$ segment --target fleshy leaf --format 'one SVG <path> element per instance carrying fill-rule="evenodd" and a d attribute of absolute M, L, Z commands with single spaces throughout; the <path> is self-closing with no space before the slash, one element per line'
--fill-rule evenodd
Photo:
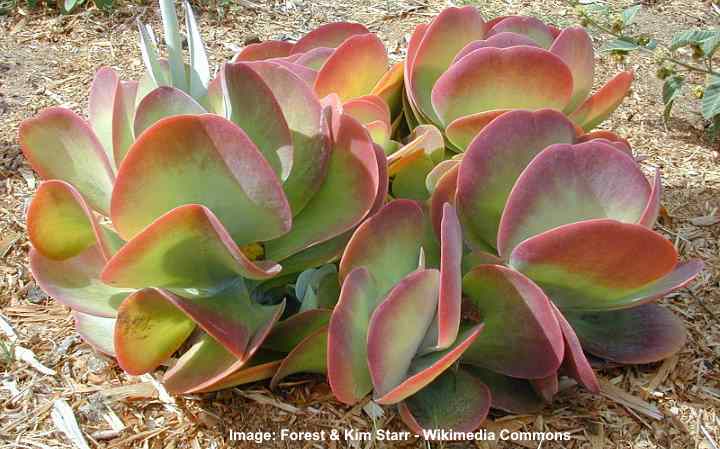
<path fill-rule="evenodd" d="M 114 164 L 113 143 L 113 124 L 114 104 L 118 87 L 120 80 L 115 70 L 109 67 L 102 67 L 96 72 L 90 89 L 88 111 L 89 116 L 88 120 L 104 149 L 108 160 Z"/>
<path fill-rule="evenodd" d="M 372 141 L 360 123 L 346 115 L 341 115 L 339 128 L 330 157 L 327 175 L 321 187 L 300 214 L 294 218 L 292 230 L 278 239 L 266 243 L 266 256 L 274 260 L 281 260 L 315 244 L 324 242 L 343 233 L 359 223 L 373 205 L 379 186 L 378 166 Z"/>
<path fill-rule="evenodd" d="M 432 104 L 443 123 L 448 124 L 457 118 L 477 113 L 502 109 L 535 109 L 548 108 L 561 110 L 571 101 L 573 82 L 571 72 L 562 60 L 553 54 L 541 49 L 523 46 L 502 49 L 492 48 L 482 48 L 472 52 L 450 67 L 438 80 L 432 90 Z"/>
<path fill-rule="evenodd" d="M 30 269 L 36 282 L 47 294 L 76 311 L 88 314 L 106 317 L 114 317 L 118 306 L 133 290 L 129 289 L 111 287 L 100 281 L 100 275 L 106 260 L 96 245 L 92 246 L 76 256 L 62 261 L 58 261 L 47 258 L 32 248 L 29 253 Z"/>
<path fill-rule="evenodd" d="M 368 364 L 376 397 L 381 398 L 389 393 L 404 381 L 409 370 L 412 360 L 433 320 L 437 309 L 439 274 L 438 270 L 419 270 L 412 273 L 397 283 L 384 300 L 373 313 L 368 330 Z"/>
<path fill-rule="evenodd" d="M 110 285 L 139 288 L 150 286 L 168 288 L 213 288 L 239 276 L 254 279 L 266 279 L 279 273 L 282 267 L 269 260 L 253 262 L 237 246 L 217 218 L 209 209 L 199 205 L 185 205 L 172 210 L 151 224 L 119 250 L 107 264 L 101 278 Z"/>
<path fill-rule="evenodd" d="M 447 126 L 445 131 L 448 139 L 455 147 L 461 151 L 465 151 L 477 134 L 496 118 L 507 112 L 507 109 L 482 112 L 460 117 L 454 120 Z"/>
<path fill-rule="evenodd" d="M 561 370 L 563 372 L 577 381 L 588 390 L 594 393 L 599 393 L 600 387 L 597 378 L 584 353 L 579 340 L 574 330 L 554 304 L 552 304 L 553 310 L 561 329 L 565 343 L 565 354 Z"/>
<path fill-rule="evenodd" d="M 607 144 L 595 141 L 575 145 L 559 144 L 548 147 L 529 164 L 517 181 L 508 199 L 500 222 L 497 241 L 497 247 L 501 256 L 506 256 L 521 241 L 555 227 L 584 220 L 607 218 L 629 223 L 636 223 L 641 217 L 650 197 L 650 186 L 636 162 L 626 154 Z"/>
<path fill-rule="evenodd" d="M 268 336 L 263 343 L 263 347 L 275 351 L 288 353 L 301 342 L 305 338 L 319 329 L 327 325 L 330 320 L 331 314 L 331 310 L 319 309 L 312 309 L 291 316 L 275 325 Z"/>
<path fill-rule="evenodd" d="M 315 48 L 321 47 L 336 48 L 350 37 L 356 35 L 366 34 L 370 31 L 364 26 L 358 23 L 338 22 L 323 25 L 313 30 L 302 37 L 293 47 L 291 54 L 304 53 Z"/>
<path fill-rule="evenodd" d="M 660 203 L 663 190 L 662 183 L 662 178 L 660 169 L 658 168 L 655 173 L 654 182 L 653 180 L 650 196 L 648 203 L 639 220 L 638 223 L 652 230 L 659 216 L 661 205 Z"/>
<path fill-rule="evenodd" d="M 488 124 L 472 142 L 466 151 L 460 165 L 458 177 L 457 204 L 459 215 L 464 226 L 466 239 L 476 244 L 495 246 L 500 219 L 509 195 L 519 176 L 536 155 L 550 145 L 558 143 L 573 143 L 575 139 L 575 131 L 572 123 L 560 112 L 546 109 L 535 112 L 525 111 L 509 111 Z"/>
<path fill-rule="evenodd" d="M 222 380 L 243 366 L 246 362 L 236 357 L 208 334 L 199 333 L 190 347 L 178 360 L 172 367 L 167 370 L 163 378 L 163 384 L 170 394 L 186 394 L 204 390 Z"/>
<path fill-rule="evenodd" d="M 594 55 L 591 38 L 585 29 L 581 27 L 573 27 L 564 29 L 553 43 L 549 50 L 552 53 L 560 57 L 567 65 L 572 73 L 573 81 L 573 95 L 571 101 L 566 107 L 566 111 L 572 112 L 586 99 L 592 88 L 594 76 Z"/>
<path fill-rule="evenodd" d="M 575 123 L 585 130 L 588 131 L 594 128 L 605 120 L 620 104 L 629 91 L 634 77 L 632 72 L 621 72 L 602 87 L 594 94 L 588 98 L 573 112 L 569 116 Z"/>
<path fill-rule="evenodd" d="M 338 303 L 332 314 L 328 330 L 328 381 L 336 398 L 345 404 L 355 404 L 371 391 L 373 386 L 368 367 L 367 352 L 368 327 L 373 311 L 382 298 L 378 294 L 374 281 L 366 268 L 358 266 L 346 276 L 343 283 Z"/>
<path fill-rule="evenodd" d="M 135 136 L 140 136 L 145 130 L 164 118 L 177 115 L 190 114 L 202 114 L 206 112 L 200 104 L 186 93 L 178 89 L 168 86 L 164 86 L 156 89 L 147 94 L 139 103 L 135 112 L 134 125 L 134 130 Z"/>
<path fill-rule="evenodd" d="M 401 418 L 412 431 L 418 434 L 422 434 L 423 430 L 451 430 L 457 432 L 472 432 L 484 421 L 489 411 L 491 400 L 490 390 L 484 383 L 467 371 L 461 368 L 457 371 L 448 370 L 423 389 L 399 404 L 399 410 Z"/>
<path fill-rule="evenodd" d="M 325 127 L 320 104 L 309 86 L 301 79 L 286 69 L 269 62 L 257 62 L 250 65 L 263 79 L 276 97 L 292 135 L 293 153 L 292 171 L 289 178 L 285 180 L 284 187 L 293 215 L 297 216 L 320 187 L 327 172 L 330 153 L 329 131 Z"/>
<path fill-rule="evenodd" d="M 261 343 L 274 324 L 282 314 L 285 306 L 284 302 L 275 306 L 263 306 L 256 303 L 252 300 L 245 286 L 240 282 L 208 295 L 198 296 L 187 294 L 183 296 L 171 293 L 164 294 L 166 299 L 188 315 L 207 333 L 214 338 L 235 356 L 242 360 L 248 360 L 252 354 L 257 348 L 253 346 L 253 340 L 260 334 L 263 340 L 255 343 Z"/>
<path fill-rule="evenodd" d="M 626 364 L 638 364 L 651 363 L 667 358 L 681 349 L 686 339 L 686 332 L 683 324 L 673 313 L 656 304 L 646 304 L 632 309 L 593 313 L 564 313 L 577 334 L 584 349 L 594 355 L 610 361 Z"/>
<path fill-rule="evenodd" d="M 316 71 L 320 70 L 326 61 L 333 53 L 335 49 L 324 47 L 317 47 L 303 54 L 299 55 L 295 63 L 306 67 Z"/>
<path fill-rule="evenodd" d="M 401 62 L 393 65 L 383 76 L 377 83 L 370 93 L 381 98 L 389 107 L 393 117 L 399 114 L 402 107 L 402 100 L 404 80 L 404 64 Z"/>
<path fill-rule="evenodd" d="M 538 283 L 561 310 L 603 310 L 623 308 L 651 301 L 687 284 L 702 268 L 702 263 L 696 260 L 677 265 L 678 255 L 671 242 L 661 235 L 651 231 L 641 225 L 621 223 L 613 220 L 589 220 L 559 227 L 538 235 L 523 242 L 515 248 L 510 257 L 510 265 Z"/>
<path fill-rule="evenodd" d="M 427 199 L 430 195 L 427 189 L 425 180 L 434 167 L 433 161 L 423 151 L 418 151 L 413 155 L 402 160 L 403 167 L 394 177 L 391 187 L 393 197 L 415 200 L 421 202 Z"/>
<path fill-rule="evenodd" d="M 513 33 L 523 35 L 528 37 L 542 47 L 548 49 L 553 43 L 554 37 L 548 27 L 540 20 L 534 17 L 516 16 L 511 16 L 500 21 L 491 28 L 488 33 L 488 38 L 500 33 Z"/>
<path fill-rule="evenodd" d="M 174 208 L 186 204 L 201 204 L 213 211 L 227 228 L 235 241 L 244 244 L 276 238 L 291 228 L 291 213 L 280 182 L 255 145 L 242 130 L 229 121 L 215 115 L 207 114 L 196 116 L 185 115 L 167 118 L 141 135 L 132 147 L 119 170 L 112 197 L 112 221 L 121 236 L 128 240 L 160 216 Z"/>
<path fill-rule="evenodd" d="M 87 122 L 69 109 L 54 107 L 42 111 L 33 118 L 23 121 L 19 130 L 19 139 L 23 153 L 34 169 L 43 179 L 59 179 L 72 184 L 88 201 L 93 208 L 106 215 L 110 209 L 110 198 L 114 180 L 113 169 L 100 142 Z"/>
<path fill-rule="evenodd" d="M 518 272 L 498 265 L 480 265 L 471 270 L 463 279 L 463 290 L 482 317 L 485 328 L 473 345 L 467 350 L 463 358 L 464 362 L 478 365 L 509 376 L 523 378 L 540 378 L 545 377 L 557 371 L 563 359 L 564 344 L 562 334 L 548 299 L 538 286 Z"/>
<path fill-rule="evenodd" d="M 433 162 L 440 162 L 444 155 L 444 143 L 442 134 L 434 125 L 420 125 L 414 129 L 409 138 L 411 140 L 400 149 L 392 154 L 388 158 L 388 172 L 389 176 L 393 176 L 406 169 L 407 166 L 417 159 L 427 157 Z"/>
<path fill-rule="evenodd" d="M 114 157 L 115 165 L 119 167 L 125 156 L 128 150 L 134 141 L 134 133 L 133 128 L 136 100 L 138 85 L 138 81 L 120 81 L 116 91 L 114 104 L 112 128 L 113 153 Z"/>
<path fill-rule="evenodd" d="M 272 378 L 274 376 L 282 362 L 281 355 L 277 355 L 278 360 L 265 361 L 254 364 L 255 358 L 246 366 L 241 367 L 239 370 L 212 384 L 195 392 L 199 393 L 211 392 L 228 389 L 236 386 L 255 382 Z"/>
<path fill-rule="evenodd" d="M 491 371 L 474 366 L 464 366 L 470 373 L 484 383 L 489 389 L 493 408 L 516 414 L 533 414 L 538 412 L 543 408 L 545 404 L 532 387 L 529 381 L 505 376 Z"/>
<path fill-rule="evenodd" d="M 162 363 L 169 359 L 172 354 L 179 349 L 195 328 L 195 323 L 170 302 L 163 293 L 155 289 L 145 289 L 134 293 L 124 300 L 119 308 L 114 333 L 115 349 L 118 363 L 123 370 L 132 375 L 138 375 L 153 371 Z"/>
<path fill-rule="evenodd" d="M 83 339 L 96 349 L 103 353 L 111 356 L 115 356 L 113 337 L 113 330 L 116 321 L 114 318 L 102 317 L 74 311 L 73 315 L 77 332 L 81 335 Z"/>
<path fill-rule="evenodd" d="M 281 181 L 285 181 L 288 177 L 292 168 L 293 158 L 293 149 L 290 131 L 284 117 L 282 109 L 276 100 L 271 89 L 257 72 L 253 70 L 251 64 L 241 63 L 227 64 L 223 67 L 222 86 L 225 102 L 225 110 L 228 118 L 242 129 L 256 145 Z"/>
<path fill-rule="evenodd" d="M 412 361 L 408 371 L 401 382 L 384 395 L 375 399 L 378 404 L 389 404 L 396 403 L 407 398 L 421 390 L 457 362 L 458 360 L 482 332 L 483 324 L 464 330 L 448 349 L 419 357 Z M 369 339 L 368 343 L 369 347 L 374 343 Z M 372 362 L 368 362 L 372 371 L 373 368 Z M 376 396 L 380 395 L 376 389 Z"/>
<path fill-rule="evenodd" d="M 405 200 L 396 200 L 387 204 L 381 210 L 358 227 L 346 248 L 339 266 L 339 276 L 342 282 L 357 267 L 366 267 L 376 283 L 378 295 L 382 297 L 399 281 L 417 268 L 420 247 L 423 236 L 423 212 L 416 202 Z"/>
<path fill-rule="evenodd" d="M 463 252 L 462 229 L 454 207 L 450 204 L 445 203 L 441 225 L 441 249 L 439 299 L 437 315 L 438 325 L 438 338 L 437 345 L 438 349 L 443 349 L 448 347 L 456 340 L 459 330 L 461 314 L 462 279 L 461 264 Z"/>
<path fill-rule="evenodd" d="M 97 244 L 98 248 L 105 259 L 109 259 L 112 254 L 110 238 L 100 226 L 85 200 L 73 186 L 63 181 L 51 180 L 41 183 L 27 211 L 27 224 L 28 234 L 34 248 L 45 257 L 56 260 L 62 260 L 76 256 L 88 248 Z"/>
<path fill-rule="evenodd" d="M 288 56 L 295 44 L 286 41 L 270 40 L 262 42 L 251 44 L 243 48 L 233 58 L 231 62 L 264 60 L 284 57 Z"/>
<path fill-rule="evenodd" d="M 439 239 L 441 235 L 441 222 L 443 215 L 444 204 L 447 203 L 454 205 L 456 204 L 456 192 L 459 169 L 459 164 L 452 168 L 444 175 L 439 180 L 432 195 L 430 205 L 430 217 L 435 234 Z"/>
<path fill-rule="evenodd" d="M 369 94 L 388 69 L 388 57 L 384 46 L 378 37 L 374 34 L 369 33 L 362 35 L 352 36 L 342 43 L 328 59 L 318 73 L 314 86 L 314 90 L 319 97 L 323 97 L 331 93 L 336 93 L 343 101 Z M 362 66 L 362 70 L 357 69 Z"/>
<path fill-rule="evenodd" d="M 540 47 L 534 40 L 524 35 L 511 32 L 500 32 L 489 37 L 485 40 L 480 40 L 471 42 L 464 47 L 455 57 L 453 63 L 457 62 L 463 57 L 477 49 L 490 47 L 499 48 L 505 48 L 520 45 L 535 47 Z"/>
<path fill-rule="evenodd" d="M 443 10 L 428 27 L 417 27 L 408 48 L 408 56 L 406 73 L 407 89 L 411 102 L 434 123 L 439 124 L 440 120 L 436 113 L 431 100 L 431 91 L 438 80 L 450 65 L 456 55 L 464 46 L 470 42 L 483 39 L 486 32 L 486 25 L 477 9 L 471 6 L 467 6 L 460 8 L 451 7 Z"/>
<path fill-rule="evenodd" d="M 308 373 L 312 373 L 325 374 L 327 370 L 327 327 L 323 327 L 300 342 L 284 359 L 272 379 L 270 386 L 274 388 L 278 385 L 280 381 L 290 375 L 301 372 Z"/>

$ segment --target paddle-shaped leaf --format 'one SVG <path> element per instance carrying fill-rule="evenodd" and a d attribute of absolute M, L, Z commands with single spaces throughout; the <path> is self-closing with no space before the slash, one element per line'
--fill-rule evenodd
<path fill-rule="evenodd" d="M 281 181 L 285 181 L 288 177 L 292 168 L 293 154 L 291 135 L 282 110 L 271 90 L 258 73 L 252 69 L 251 65 L 243 63 L 225 64 L 221 79 L 227 117 L 244 131 L 257 147 L 271 166 Z"/>
<path fill-rule="evenodd" d="M 168 288 L 194 288 L 207 289 L 214 288 L 240 276 L 252 279 L 266 279 L 279 273 L 282 267 L 271 261 L 253 261 L 241 251 L 215 215 L 208 208 L 198 205 L 186 205 L 174 209 L 161 217 L 137 235 L 118 251 L 107 264 L 101 277 L 108 285 L 139 288 L 150 286 Z"/>
<path fill-rule="evenodd" d="M 632 81 L 634 77 L 632 72 L 621 72 L 602 87 L 594 94 L 585 100 L 575 111 L 570 114 L 570 118 L 583 129 L 587 131 L 591 130 L 604 121 L 620 104 L 630 89 Z"/>
<path fill-rule="evenodd" d="M 547 297 L 538 286 L 518 272 L 498 265 L 481 265 L 472 269 L 463 279 L 463 290 L 468 297 L 472 305 L 482 317 L 485 327 L 479 337 L 466 352 L 463 358 L 464 362 L 478 365 L 509 376 L 523 378 L 543 378 L 557 371 L 563 359 L 564 344 L 562 334 Z"/>
<path fill-rule="evenodd" d="M 363 35 L 352 36 L 341 44 L 323 65 L 318 74 L 314 84 L 314 90 L 319 97 L 323 97 L 331 93 L 337 94 L 343 101 L 369 94 L 388 69 L 388 59 L 384 46 L 376 35 L 368 33 Z"/>
<path fill-rule="evenodd" d="M 100 252 L 105 259 L 109 259 L 112 254 L 112 243 L 106 233 L 100 225 L 81 194 L 71 185 L 63 181 L 55 180 L 42 182 L 28 208 L 27 217 L 28 235 L 35 249 L 47 258 L 58 260 L 64 260 L 78 255 L 91 246 L 97 245 Z"/>
<path fill-rule="evenodd" d="M 133 290 L 124 288 L 114 288 L 100 281 L 100 274 L 107 260 L 96 245 L 90 247 L 74 257 L 60 261 L 49 259 L 34 249 L 29 252 L 30 269 L 37 283 L 47 294 L 76 311 L 86 314 L 108 317 L 114 317 L 118 306 Z"/>
<path fill-rule="evenodd" d="M 406 200 L 396 200 L 391 202 L 357 228 L 346 248 L 339 266 L 339 276 L 342 282 L 356 267 L 366 267 L 376 284 L 378 296 L 382 297 L 399 281 L 417 268 L 421 242 L 423 237 L 423 212 L 416 202 Z"/>
<path fill-rule="evenodd" d="M 356 267 L 344 279 L 338 303 L 332 314 L 328 330 L 328 381 L 336 398 L 342 402 L 349 404 L 354 404 L 370 392 L 373 386 L 368 367 L 368 358 L 367 343 L 369 322 L 376 305 L 382 298 L 378 294 L 374 281 L 365 267 Z"/>
<path fill-rule="evenodd" d="M 323 25 L 313 30 L 302 37 L 293 47 L 290 54 L 295 54 L 304 53 L 318 47 L 336 48 L 351 36 L 366 34 L 370 31 L 362 24 L 343 22 L 336 22 Z"/>
<path fill-rule="evenodd" d="M 650 186 L 636 163 L 631 157 L 612 146 L 598 141 L 574 145 L 560 144 L 551 146 L 538 155 L 527 167 L 517 181 L 507 201 L 499 226 L 497 245 L 500 254 L 506 256 L 521 241 L 555 227 L 584 220 L 608 218 L 628 223 L 638 222 L 647 206 L 650 196 Z"/>
<path fill-rule="evenodd" d="M 429 26 L 421 26 L 417 27 L 408 46 L 408 55 L 406 69 L 407 91 L 410 102 L 434 123 L 439 124 L 440 120 L 435 111 L 431 97 L 431 93 L 436 82 L 450 65 L 456 55 L 464 46 L 470 42 L 483 39 L 486 32 L 486 25 L 478 11 L 473 7 L 467 6 L 460 8 L 448 7 L 438 15 Z"/>
<path fill-rule="evenodd" d="M 686 331 L 681 321 L 667 309 L 655 304 L 648 304 L 626 310 L 592 313 L 564 313 L 577 334 L 584 349 L 594 355 L 610 361 L 626 364 L 636 364 L 651 363 L 667 358 L 681 349 L 686 339 Z"/>
<path fill-rule="evenodd" d="M 423 389 L 399 404 L 400 416 L 413 432 L 423 435 L 423 430 L 445 430 L 459 432 L 472 432 L 483 422 L 489 411 L 491 400 L 491 393 L 487 386 L 479 379 L 463 368 L 456 371 L 448 370 Z"/>
<path fill-rule="evenodd" d="M 488 124 L 473 140 L 466 151 L 460 164 L 458 176 L 457 205 L 460 218 L 465 227 L 465 238 L 473 243 L 495 246 L 500 219 L 509 195 L 518 178 L 535 156 L 550 145 L 562 143 L 569 144 L 574 143 L 576 137 L 573 125 L 564 115 L 557 111 L 545 109 L 537 112 L 523 111 L 513 111 L 505 113 Z"/>
<path fill-rule="evenodd" d="M 202 114 L 206 112 L 204 108 L 195 100 L 183 91 L 169 86 L 163 86 L 153 90 L 149 93 L 138 103 L 134 119 L 134 130 L 135 136 L 139 136 L 147 129 L 162 119 L 170 116 L 189 114 Z"/>
<path fill-rule="evenodd" d="M 254 144 L 240 128 L 218 116 L 207 114 L 196 116 L 183 115 L 167 118 L 141 135 L 132 147 L 119 170 L 112 197 L 112 220 L 120 235 L 128 240 L 160 216 L 174 208 L 186 204 L 202 204 L 214 212 L 227 228 L 231 236 L 240 244 L 268 240 L 284 234 L 291 226 L 290 210 L 281 185 L 271 167 Z"/>
<path fill-rule="evenodd" d="M 623 223 L 612 220 L 589 220 L 559 227 L 530 238 L 517 246 L 510 256 L 510 265 L 538 283 L 561 310 L 604 310 L 628 307 L 651 301 L 685 285 L 696 276 L 703 266 L 702 262 L 695 260 L 678 265 L 678 255 L 670 241 L 640 225 Z"/>
<path fill-rule="evenodd" d="M 502 109 L 534 109 L 549 108 L 562 110 L 571 101 L 573 82 L 571 72 L 562 60 L 553 54 L 541 49 L 523 46 L 502 49 L 494 48 L 482 48 L 472 52 L 451 66 L 437 81 L 432 89 L 432 105 L 443 123 L 448 124 L 457 118 L 477 113 Z"/>
<path fill-rule="evenodd" d="M 119 366 L 131 375 L 138 375 L 152 371 L 169 358 L 173 353 L 179 349 L 195 328 L 195 323 L 169 301 L 165 293 L 156 289 L 144 289 L 134 293 L 124 300 L 119 309 L 114 332 L 115 350 Z"/>
<path fill-rule="evenodd" d="M 59 179 L 72 184 L 87 200 L 93 208 L 106 215 L 110 209 L 110 197 L 113 186 L 114 178 L 112 167 L 100 142 L 88 124 L 76 114 L 68 109 L 55 107 L 44 110 L 35 117 L 26 120 L 20 125 L 19 132 L 20 145 L 25 156 L 37 173 L 44 179 Z"/>

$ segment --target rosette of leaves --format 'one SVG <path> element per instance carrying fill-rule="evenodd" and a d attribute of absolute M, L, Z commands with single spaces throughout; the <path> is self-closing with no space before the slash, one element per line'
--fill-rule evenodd
<path fill-rule="evenodd" d="M 680 319 L 655 302 L 669 293 L 688 284 L 703 268 L 700 260 L 681 262 L 672 242 L 652 230 L 659 212 L 662 187 L 659 169 L 652 183 L 648 181 L 631 155 L 627 143 L 590 136 L 578 136 L 575 125 L 557 110 L 510 111 L 494 120 L 473 139 L 461 160 L 443 174 L 436 183 L 430 207 L 436 233 L 441 232 L 442 209 L 446 203 L 454 204 L 458 211 L 466 247 L 464 289 L 470 303 L 484 316 L 488 284 L 484 270 L 508 269 L 533 291 L 549 299 L 566 344 L 560 373 L 572 376 L 593 392 L 599 389 L 588 360 L 602 364 L 638 364 L 659 361 L 677 352 L 685 342 L 686 334 Z M 557 372 L 544 379 L 535 379 L 532 384 L 544 398 L 550 399 L 557 390 Z M 488 359 L 471 348 L 463 356 L 466 361 L 488 364 Z"/>
<path fill-rule="evenodd" d="M 439 243 L 428 240 L 424 224 L 430 219 L 417 202 L 407 200 L 394 200 L 357 228 L 340 261 L 341 295 L 330 320 L 328 336 L 328 377 L 333 392 L 340 401 L 353 404 L 372 391 L 376 403 L 398 404 L 402 419 L 416 432 L 426 429 L 451 429 L 457 431 L 473 431 L 484 420 L 492 404 L 513 411 L 524 411 L 528 403 L 535 406 L 528 378 L 545 378 L 560 367 L 563 351 L 562 335 L 550 303 L 540 289 L 510 268 L 484 265 L 462 279 L 462 262 L 464 247 L 461 226 L 453 206 L 445 203 L 441 219 L 438 257 L 426 257 L 425 251 Z M 482 321 L 463 319 L 461 308 L 463 289 L 469 289 L 473 299 L 482 300 Z M 473 290 L 480 281 L 482 292 Z M 512 380 L 497 373 L 515 376 Z"/>
<path fill-rule="evenodd" d="M 630 88 L 633 75 L 629 72 L 621 72 L 591 96 L 594 74 L 594 56 L 591 38 L 584 29 L 577 27 L 560 30 L 533 17 L 509 16 L 485 21 L 476 8 L 468 6 L 462 8 L 448 7 L 429 23 L 417 26 L 409 42 L 404 72 L 405 93 L 405 114 L 411 130 L 419 124 L 432 124 L 443 130 L 453 151 L 463 151 L 479 130 L 496 117 L 509 110 L 520 109 L 533 110 L 547 108 L 563 111 L 580 128 L 589 131 L 606 119 L 618 106 Z"/>
<path fill-rule="evenodd" d="M 149 372 L 179 356 L 165 374 L 164 383 L 170 392 L 179 393 L 210 390 L 273 376 L 275 382 L 295 371 L 324 371 L 325 327 L 337 295 L 327 272 L 304 278 L 303 305 L 291 304 L 275 292 L 308 271 L 337 259 L 355 226 L 382 205 L 386 195 L 385 156 L 359 121 L 334 107 L 324 105 L 305 81 L 282 64 L 270 61 L 226 63 L 219 72 L 220 90 L 216 98 L 206 94 L 202 64 L 183 65 L 185 77 L 173 77 L 174 57 L 154 73 L 151 59 L 147 94 L 133 81 L 121 81 L 112 69 L 100 69 L 92 85 L 88 121 L 67 108 L 49 108 L 21 124 L 19 135 L 24 155 L 44 180 L 29 207 L 27 222 L 32 248 L 29 259 L 35 280 L 48 294 L 72 308 L 78 331 L 95 347 L 116 357 L 121 367 L 132 375 Z M 219 98 L 223 108 L 214 109 L 211 100 Z M 163 82 L 158 73 L 171 74 Z"/>

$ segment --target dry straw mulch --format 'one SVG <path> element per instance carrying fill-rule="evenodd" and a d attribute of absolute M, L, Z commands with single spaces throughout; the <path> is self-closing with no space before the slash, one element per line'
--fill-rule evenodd
<path fill-rule="evenodd" d="M 49 298 L 34 284 L 27 267 L 28 242 L 25 236 L 24 211 L 39 181 L 20 157 L 15 135 L 19 121 L 50 105 L 65 105 L 81 113 L 85 108 L 93 72 L 102 65 L 113 66 L 129 79 L 142 71 L 133 20 L 138 17 L 160 27 L 155 6 L 124 4 L 109 16 L 92 9 L 70 16 L 23 9 L 0 20 L 0 280 L 0 447 L 41 448 L 74 446 L 59 430 L 63 411 L 78 424 L 89 447 L 118 448 L 132 447 L 173 448 L 260 447 L 252 443 L 229 443 L 228 430 L 254 431 L 354 429 L 404 429 L 391 407 L 378 417 L 366 403 L 349 408 L 334 401 L 327 385 L 319 377 L 301 376 L 274 393 L 263 383 L 213 394 L 167 398 L 152 376 L 130 377 L 121 372 L 112 361 L 92 351 L 74 332 L 68 309 Z M 539 416 L 505 416 L 494 413 L 486 424 L 489 430 L 570 431 L 574 439 L 561 444 L 545 442 L 543 448 L 715 448 L 720 438 L 720 260 L 718 212 L 720 205 L 720 172 L 716 147 L 705 141 L 696 104 L 689 98 L 682 99 L 668 130 L 661 121 L 662 106 L 652 60 L 635 55 L 620 66 L 606 57 L 597 56 L 598 82 L 627 67 L 638 74 L 632 94 L 607 125 L 629 138 L 648 172 L 662 166 L 665 179 L 665 214 L 659 229 L 676 244 L 684 258 L 701 257 L 708 266 L 692 286 L 662 301 L 684 320 L 689 330 L 688 344 L 678 355 L 660 364 L 603 371 L 603 396 L 593 396 L 571 385 Z M 222 8 L 216 3 L 203 9 L 199 20 L 214 63 L 228 59 L 239 46 L 265 38 L 295 38 L 315 26 L 335 19 L 364 22 L 381 35 L 394 59 L 402 58 L 408 34 L 417 23 L 426 22 L 446 4 L 438 0 L 354 1 L 303 0 L 262 1 L 228 0 Z M 708 2 L 693 0 L 647 1 L 639 22 L 664 42 L 678 29 L 717 24 L 720 18 Z M 564 25 L 576 22 L 571 8 L 555 0 L 489 1 L 478 2 L 488 17 L 505 13 L 533 14 Z M 361 442 L 292 443 L 275 441 L 262 447 L 401 447 L 393 443 Z M 447 443 L 443 447 L 537 447 L 537 443 Z M 425 447 L 424 443 L 413 439 L 406 447 Z M 611 2 L 621 7 L 631 2 Z"/>

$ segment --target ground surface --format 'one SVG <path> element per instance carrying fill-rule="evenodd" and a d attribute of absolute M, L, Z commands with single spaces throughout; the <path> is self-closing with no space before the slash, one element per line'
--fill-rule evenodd
<path fill-rule="evenodd" d="M 93 71 L 110 64 L 129 79 L 142 70 L 134 22 L 137 16 L 158 26 L 158 13 L 154 7 L 128 5 L 108 16 L 90 9 L 65 18 L 46 11 L 18 10 L 0 18 L 0 314 L 18 332 L 17 344 L 32 350 L 55 374 L 43 374 L 22 361 L 9 359 L 0 345 L 0 447 L 73 447 L 67 438 L 56 432 L 50 413 L 54 399 L 63 398 L 69 403 L 91 447 L 211 448 L 216 447 L 400 447 L 393 443 L 371 442 L 300 443 L 276 442 L 261 444 L 228 442 L 229 430 L 258 431 L 344 429 L 404 429 L 391 408 L 374 422 L 360 407 L 348 408 L 333 401 L 328 386 L 316 377 L 302 377 L 273 394 L 261 383 L 216 394 L 175 398 L 174 403 L 164 402 L 148 378 L 132 378 L 122 373 L 111 360 L 98 355 L 75 335 L 67 309 L 45 296 L 33 282 L 27 268 L 28 241 L 24 235 L 24 210 L 38 182 L 19 154 L 16 136 L 18 123 L 46 106 L 64 105 L 84 113 Z M 659 229 L 674 241 L 684 258 L 701 257 L 708 266 L 691 288 L 669 296 L 663 302 L 685 320 L 689 331 L 689 342 L 679 355 L 661 364 L 602 372 L 606 384 L 604 396 L 592 396 L 573 386 L 561 392 L 556 402 L 539 416 L 490 416 L 486 429 L 572 431 L 573 439 L 560 445 L 546 442 L 541 447 L 590 448 L 711 448 L 720 438 L 720 255 L 720 224 L 708 225 L 720 206 L 720 170 L 715 147 L 703 139 L 702 122 L 692 98 L 683 98 L 668 131 L 661 122 L 662 105 L 652 60 L 635 56 L 620 64 L 598 56 L 598 83 L 625 67 L 637 71 L 633 93 L 607 124 L 629 139 L 638 154 L 647 156 L 642 165 L 649 171 L 661 166 L 665 176 L 665 216 Z M 230 7 L 204 9 L 199 20 L 214 63 L 230 58 L 237 46 L 265 38 L 296 38 L 314 26 L 333 20 L 361 21 L 380 34 L 394 58 L 399 59 L 414 24 L 427 21 L 446 4 L 437 0 L 336 1 L 292 0 L 249 3 L 229 0 Z M 659 0 L 645 4 L 639 23 L 664 42 L 674 31 L 695 26 L 716 25 L 720 19 L 707 2 Z M 578 22 L 571 8 L 555 0 L 495 0 L 479 2 L 486 17 L 510 13 L 534 14 L 565 26 Z M 444 447 L 537 447 L 537 443 L 507 443 L 449 444 Z M 419 440 L 411 440 L 406 447 L 425 447 Z M 623 397 L 618 391 L 629 392 L 634 398 Z M 611 2 L 621 7 L 631 2 Z"/>

